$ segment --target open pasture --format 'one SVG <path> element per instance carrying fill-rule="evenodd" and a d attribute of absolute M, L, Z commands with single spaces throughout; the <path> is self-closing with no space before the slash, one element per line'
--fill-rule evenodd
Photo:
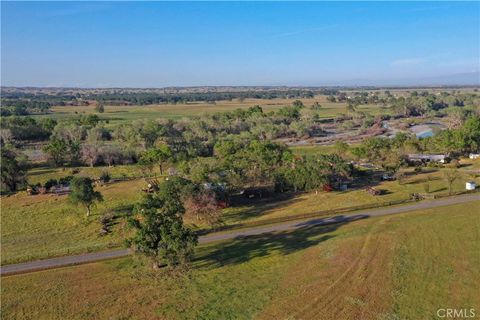
<path fill-rule="evenodd" d="M 74 253 L 99 250 L 121 245 L 128 230 L 124 217 L 132 210 L 134 204 L 141 199 L 146 182 L 141 178 L 116 182 L 98 188 L 105 200 L 95 207 L 93 216 L 86 218 L 84 208 L 70 204 L 67 196 L 45 195 L 28 196 L 25 192 L 20 192 L 15 195 L 2 198 L 2 230 L 1 234 L 2 246 L 2 264 L 18 262 Z M 341 192 L 313 192 L 296 194 L 287 194 L 283 196 L 250 201 L 224 209 L 222 221 L 226 225 L 249 222 L 267 222 L 272 219 L 278 219 L 312 213 L 338 209 L 346 209 L 362 205 L 381 206 L 390 202 L 410 199 L 410 193 L 424 193 L 424 184 L 428 182 L 431 194 L 447 194 L 447 187 L 441 172 L 414 174 L 409 173 L 402 184 L 392 181 L 377 182 L 375 188 L 382 190 L 384 195 L 376 196 L 370 195 L 360 186 Z M 108 170 L 112 177 L 120 177 L 124 175 L 128 177 L 138 176 L 140 172 L 137 166 L 119 166 L 112 168 L 81 168 L 80 173 L 95 177 L 104 170 Z M 29 181 L 44 183 L 49 179 L 71 174 L 70 170 L 38 168 L 29 172 Z M 98 235 L 101 225 L 99 220 L 103 214 L 111 214 L 116 217 L 111 234 L 104 236 Z M 472 178 L 472 174 L 462 171 L 460 178 L 455 181 L 452 191 L 460 191 L 465 189 L 465 181 L 475 179 L 480 185 L 480 178 Z M 207 227 L 193 219 L 188 219 L 188 223 L 193 224 L 198 228 Z"/>
<path fill-rule="evenodd" d="M 242 101 L 235 99 L 231 101 L 218 101 L 214 103 L 200 102 L 196 103 L 151 105 L 105 106 L 105 112 L 101 114 L 97 114 L 102 120 L 107 120 L 111 123 L 118 123 L 124 121 L 129 121 L 151 119 L 176 119 L 220 112 L 234 111 L 236 109 L 245 109 L 259 104 L 266 112 L 276 110 L 282 107 L 291 105 L 296 99 L 246 99 Z M 49 114 L 34 115 L 35 118 L 42 118 L 47 117 L 60 120 L 77 117 L 81 115 L 95 114 L 95 105 L 88 106 L 54 106 Z M 318 102 L 322 105 L 320 112 L 320 116 L 324 118 L 330 118 L 342 113 L 346 113 L 346 103 L 333 103 L 326 101 L 326 96 L 316 96 L 315 98 L 309 99 L 297 99 L 302 101 L 306 107 L 310 107 L 313 103 Z M 361 105 L 358 110 L 377 114 L 382 110 L 380 106 L 372 105 Z"/>
<path fill-rule="evenodd" d="M 322 227 L 307 227 L 297 231 L 268 234 L 219 243 L 199 248 L 191 270 L 187 276 L 171 277 L 161 272 L 152 272 L 148 264 L 134 257 L 2 278 L 2 315 L 7 318 L 32 319 L 134 318 L 139 319 L 287 319 L 435 319 L 437 308 L 451 307 L 480 309 L 480 302 L 478 293 L 480 265 L 478 234 L 480 230 L 480 201 L 466 205 L 458 205 L 361 220 L 349 223 Z"/>

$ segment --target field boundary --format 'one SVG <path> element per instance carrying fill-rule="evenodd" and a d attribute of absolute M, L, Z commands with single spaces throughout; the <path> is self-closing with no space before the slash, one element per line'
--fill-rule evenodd
<path fill-rule="evenodd" d="M 209 229 L 200 229 L 195 232 L 199 235 L 203 235 L 211 233 L 245 228 L 279 223 L 305 219 L 314 218 L 322 216 L 339 214 L 347 212 L 353 212 L 362 210 L 382 208 L 392 206 L 424 201 L 432 200 L 461 195 L 479 193 L 480 189 L 469 191 L 454 192 L 450 194 L 434 194 L 431 198 L 418 200 L 410 198 L 391 201 L 387 201 L 380 203 L 375 203 L 356 206 L 333 209 L 313 211 L 308 213 L 292 215 L 289 216 L 272 218 L 256 221 L 244 222 L 221 226 Z"/>
<path fill-rule="evenodd" d="M 310 220 L 285 222 L 281 224 L 259 227 L 254 227 L 234 232 L 224 233 L 219 233 L 203 236 L 198 240 L 202 244 L 212 243 L 220 241 L 234 239 L 240 237 L 245 237 L 268 233 L 290 230 L 311 226 L 322 226 L 347 222 L 351 222 L 371 217 L 375 217 L 408 212 L 420 209 L 425 209 L 453 205 L 475 201 L 480 201 L 479 193 L 477 193 L 455 199 L 451 197 L 442 201 L 434 202 L 425 202 L 410 206 L 398 207 L 371 212 L 355 213 L 345 216 L 327 217 L 320 219 L 312 219 Z M 2 277 L 16 274 L 33 272 L 56 268 L 61 268 L 69 266 L 89 263 L 118 258 L 129 255 L 133 252 L 128 249 L 116 249 L 109 251 L 101 251 L 93 253 L 59 257 L 1 266 L 0 271 Z"/>

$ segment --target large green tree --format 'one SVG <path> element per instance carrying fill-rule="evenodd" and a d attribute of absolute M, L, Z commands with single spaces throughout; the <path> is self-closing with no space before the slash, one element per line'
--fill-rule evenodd
<path fill-rule="evenodd" d="M 47 153 L 57 167 L 63 164 L 68 148 L 68 147 L 64 140 L 53 137 L 48 144 L 44 146 L 43 150 Z"/>
<path fill-rule="evenodd" d="M 142 253 L 151 259 L 155 270 L 163 263 L 165 263 L 170 267 L 178 270 L 186 267 L 189 260 L 193 254 L 194 249 L 198 242 L 198 237 L 193 231 L 184 225 L 182 217 L 185 211 L 181 199 L 182 190 L 187 183 L 183 178 L 173 177 L 161 185 L 160 189 L 157 193 L 146 195 L 143 201 L 135 207 L 134 217 L 129 220 L 130 224 L 136 231 L 134 236 L 128 240 L 128 244 L 137 252 Z"/>
<path fill-rule="evenodd" d="M 157 165 L 159 166 L 160 174 L 163 175 L 163 166 L 172 156 L 171 150 L 168 145 L 162 144 L 154 148 L 151 148 L 145 151 L 141 156 L 139 162 L 143 165 L 150 166 Z"/>
<path fill-rule="evenodd" d="M 2 186 L 10 191 L 16 191 L 20 185 L 26 184 L 26 177 L 25 172 L 17 159 L 16 153 L 8 148 L 2 145 L 1 152 L 1 182 Z"/>
<path fill-rule="evenodd" d="M 476 116 L 472 116 L 465 121 L 462 131 L 462 135 L 464 140 L 464 149 L 467 151 L 471 151 L 478 152 L 480 149 L 480 117 Z"/>

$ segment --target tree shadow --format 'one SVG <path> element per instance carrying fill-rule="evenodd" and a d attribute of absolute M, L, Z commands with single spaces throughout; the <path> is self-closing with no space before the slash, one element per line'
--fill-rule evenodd
<path fill-rule="evenodd" d="M 349 189 L 357 190 L 360 189 L 368 187 L 374 187 L 380 185 L 383 180 L 382 179 L 382 175 L 386 172 L 375 170 L 370 170 L 368 173 L 364 172 L 357 172 L 354 177 L 352 181 L 349 185 Z"/>
<path fill-rule="evenodd" d="M 46 174 L 55 173 L 57 172 L 57 169 L 55 168 L 51 168 L 43 169 L 45 167 L 40 167 L 40 168 L 44 170 L 38 171 L 31 171 L 27 174 L 30 176 L 37 176 Z"/>
<path fill-rule="evenodd" d="M 356 215 L 348 216 L 340 215 L 335 217 L 320 219 L 316 219 L 290 225 L 290 229 L 276 232 L 266 232 L 261 234 L 245 236 L 238 236 L 230 242 L 226 244 L 223 243 L 216 246 L 211 251 L 198 256 L 196 260 L 196 266 L 203 268 L 240 264 L 256 258 L 267 256 L 274 253 L 278 253 L 282 255 L 288 255 L 336 237 L 330 233 L 351 222 L 370 217 L 367 215 Z"/>
<path fill-rule="evenodd" d="M 430 179 L 426 178 L 422 178 L 414 181 L 408 181 L 403 184 L 407 185 L 413 185 L 417 184 L 424 183 L 432 181 L 443 180 L 439 177 L 431 177 Z"/>
<path fill-rule="evenodd" d="M 386 189 L 378 189 L 379 193 L 380 191 L 379 196 L 382 196 L 392 194 L 392 192 Z"/>
<path fill-rule="evenodd" d="M 238 212 L 226 215 L 225 220 L 232 223 L 245 221 L 245 220 L 260 216 L 268 210 L 272 210 L 276 208 L 281 206 L 285 206 L 301 201 L 301 199 L 295 197 L 301 193 L 279 193 L 267 198 L 255 199 L 247 199 L 241 196 L 236 196 L 231 199 L 231 203 L 230 208 L 234 209 L 237 208 L 246 207 L 246 208 Z"/>
<path fill-rule="evenodd" d="M 416 176 L 424 174 L 431 174 L 436 172 L 439 170 L 432 168 L 424 168 L 422 167 L 421 171 L 418 172 L 414 171 L 408 171 L 404 172 L 405 176 L 408 177 Z"/>
<path fill-rule="evenodd" d="M 125 205 L 121 205 L 117 206 L 111 210 L 115 213 L 115 215 L 122 216 L 127 216 L 131 214 L 134 208 L 134 204 L 123 204 Z"/>

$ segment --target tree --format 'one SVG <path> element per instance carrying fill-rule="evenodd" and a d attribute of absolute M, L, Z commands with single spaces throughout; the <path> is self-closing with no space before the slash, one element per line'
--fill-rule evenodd
<path fill-rule="evenodd" d="M 322 106 L 321 106 L 319 102 L 317 102 L 317 101 L 313 103 L 311 107 L 311 109 L 316 110 L 316 111 L 320 110 Z"/>
<path fill-rule="evenodd" d="M 332 95 L 328 95 L 330 96 L 327 96 L 327 101 L 334 103 L 337 101 L 336 97 Z"/>
<path fill-rule="evenodd" d="M 480 117 L 474 116 L 467 119 L 463 127 L 462 132 L 464 148 L 467 151 L 472 151 L 477 152 L 480 148 Z"/>
<path fill-rule="evenodd" d="M 334 145 L 335 151 L 339 156 L 344 157 L 349 149 L 349 145 L 344 141 L 342 140 L 337 140 Z"/>
<path fill-rule="evenodd" d="M 2 145 L 1 152 L 1 185 L 6 188 L 10 191 L 16 191 L 19 185 L 26 184 L 26 176 L 24 171 L 22 167 L 19 163 L 16 156 L 15 152 L 3 146 Z"/>
<path fill-rule="evenodd" d="M 95 203 L 103 201 L 103 197 L 100 192 L 94 190 L 93 182 L 92 179 L 85 177 L 74 177 L 70 183 L 70 188 L 71 192 L 69 196 L 70 201 L 75 204 L 79 204 L 84 205 L 87 211 L 87 217 L 91 215 L 91 210 Z"/>
<path fill-rule="evenodd" d="M 459 177 L 458 171 L 456 170 L 446 170 L 444 171 L 443 172 L 445 181 L 446 181 L 448 187 L 449 193 L 450 196 L 453 192 L 453 184 Z"/>
<path fill-rule="evenodd" d="M 356 110 L 356 108 L 358 104 L 355 102 L 350 101 L 352 100 L 348 100 L 346 108 L 347 113 L 354 113 Z"/>
<path fill-rule="evenodd" d="M 291 188 L 294 192 L 301 191 L 317 190 L 327 184 L 336 184 L 341 183 L 350 177 L 351 173 L 351 168 L 350 164 L 334 153 L 333 155 L 316 155 L 305 156 L 295 159 L 291 166 L 283 167 L 279 168 L 276 172 L 275 179 L 275 188 L 282 192 Z"/>
<path fill-rule="evenodd" d="M 81 157 L 83 161 L 87 163 L 90 167 L 94 166 L 98 159 L 99 153 L 99 149 L 94 145 L 83 145 L 81 151 Z"/>
<path fill-rule="evenodd" d="M 398 183 L 401 185 L 403 185 L 405 181 L 406 177 L 405 173 L 403 172 L 397 172 L 395 175 L 396 178 Z"/>
<path fill-rule="evenodd" d="M 293 100 L 292 106 L 296 108 L 300 108 L 299 109 L 304 107 L 304 105 L 302 101 L 300 100 L 295 100 L 294 102 Z"/>
<path fill-rule="evenodd" d="M 53 161 L 56 166 L 58 166 L 62 164 L 64 160 L 65 155 L 67 151 L 67 145 L 64 140 L 53 137 L 48 144 L 44 147 L 44 151 L 48 154 Z"/>
<path fill-rule="evenodd" d="M 82 116 L 81 116 L 79 120 L 79 124 L 88 126 L 95 127 L 100 121 L 100 117 L 99 119 L 98 115 L 92 114 L 88 114 L 90 115 Z"/>
<path fill-rule="evenodd" d="M 152 148 L 156 140 L 160 135 L 161 131 L 160 124 L 157 122 L 153 120 L 149 120 L 144 123 L 138 123 L 139 126 L 140 124 L 139 133 L 144 142 L 146 148 Z"/>
<path fill-rule="evenodd" d="M 199 190 L 197 189 L 185 196 L 184 205 L 187 214 L 195 216 L 198 221 L 205 221 L 209 226 L 214 226 L 220 221 L 221 209 L 218 202 L 216 198 L 215 192 L 203 188 Z"/>
<path fill-rule="evenodd" d="M 119 161 L 120 160 L 122 155 L 118 147 L 113 145 L 105 145 L 107 146 L 102 146 L 100 150 L 101 155 L 105 163 L 110 167 L 115 163 Z"/>
<path fill-rule="evenodd" d="M 84 139 L 87 135 L 86 127 L 77 123 L 61 122 L 55 128 L 50 139 L 51 141 L 56 139 L 58 140 L 62 140 L 68 151 L 64 153 L 69 157 L 63 157 L 69 159 L 72 165 L 79 162 L 80 158 L 81 148 L 81 144 Z"/>
<path fill-rule="evenodd" d="M 169 267 L 177 269 L 184 269 L 193 253 L 194 249 L 198 242 L 198 238 L 196 234 L 184 225 L 182 217 L 185 211 L 181 201 L 181 192 L 185 184 L 181 178 L 172 178 L 164 183 L 156 194 L 148 194 L 141 203 L 136 206 L 135 213 L 135 217 L 129 218 L 129 223 L 136 231 L 134 236 L 126 242 L 136 251 L 144 254 L 152 260 L 154 269 L 158 269 L 162 262 L 166 262 Z"/>
<path fill-rule="evenodd" d="M 97 102 L 97 105 L 95 107 L 95 111 L 99 113 L 104 113 L 105 110 L 104 107 L 103 103 L 99 102 Z"/>
<path fill-rule="evenodd" d="M 154 164 L 158 164 L 160 172 L 160 175 L 163 175 L 163 166 L 166 161 L 172 157 L 172 153 L 168 145 L 163 144 L 153 148 L 151 148 L 145 151 L 141 156 L 139 162 L 143 165 L 150 167 L 154 165 Z"/>

